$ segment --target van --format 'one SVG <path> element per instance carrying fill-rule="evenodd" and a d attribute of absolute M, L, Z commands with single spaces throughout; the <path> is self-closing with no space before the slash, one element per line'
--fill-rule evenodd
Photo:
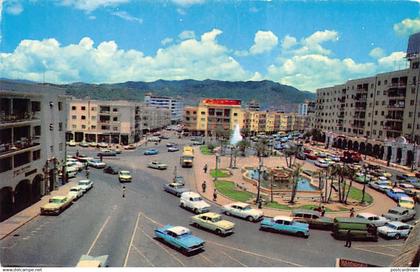
<path fill-rule="evenodd" d="M 367 240 L 378 241 L 377 227 L 370 221 L 362 218 L 346 218 L 338 217 L 334 219 L 334 222 L 332 234 L 334 238 L 339 239 L 345 239 L 347 234 L 348 230 L 350 230 L 354 240 Z"/>

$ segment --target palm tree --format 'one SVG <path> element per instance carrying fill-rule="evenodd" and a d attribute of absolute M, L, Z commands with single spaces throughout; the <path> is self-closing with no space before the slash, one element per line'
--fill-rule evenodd
<path fill-rule="evenodd" d="M 354 168 L 348 167 L 347 168 L 347 177 L 350 177 L 350 181 L 347 191 L 345 195 L 344 202 L 344 204 L 347 204 L 347 200 L 351 189 L 352 187 L 353 180 L 353 176 L 354 176 L 356 171 L 355 170 Z"/>
<path fill-rule="evenodd" d="M 291 177 L 293 184 L 291 195 L 291 199 L 290 199 L 289 203 L 294 204 L 297 191 L 297 187 L 300 175 L 301 175 L 302 171 L 302 164 L 296 164 L 291 176 Z"/>
<path fill-rule="evenodd" d="M 258 157 L 260 158 L 266 155 L 268 148 L 268 143 L 267 139 L 261 139 L 257 142 L 256 147 L 257 158 Z"/>
<path fill-rule="evenodd" d="M 287 167 L 290 168 L 291 168 L 293 164 L 295 159 L 296 159 L 296 155 L 298 152 L 298 148 L 296 145 L 292 144 L 291 144 L 283 151 L 285 158 Z"/>
<path fill-rule="evenodd" d="M 237 147 L 241 153 L 243 155 L 241 156 L 246 156 L 246 149 L 250 147 L 250 143 L 249 141 L 244 139 L 245 140 L 240 141 L 237 145 Z"/>

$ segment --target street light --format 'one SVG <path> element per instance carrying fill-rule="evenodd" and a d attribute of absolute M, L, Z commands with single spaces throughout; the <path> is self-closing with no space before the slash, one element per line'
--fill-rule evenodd
<path fill-rule="evenodd" d="M 365 192 L 367 177 L 367 173 L 368 165 L 366 164 L 363 165 L 364 173 L 364 181 L 362 193 L 362 197 L 361 204 L 364 204 L 365 202 Z"/>
<path fill-rule="evenodd" d="M 220 157 L 219 153 L 216 153 L 215 155 L 216 159 L 216 163 L 215 174 L 214 181 L 217 181 L 218 177 L 218 170 Z"/>
<path fill-rule="evenodd" d="M 257 190 L 256 205 L 257 203 L 260 208 L 259 203 L 260 205 L 260 195 L 261 179 L 261 169 L 263 165 L 262 157 L 260 157 L 258 171 L 258 181 Z"/>

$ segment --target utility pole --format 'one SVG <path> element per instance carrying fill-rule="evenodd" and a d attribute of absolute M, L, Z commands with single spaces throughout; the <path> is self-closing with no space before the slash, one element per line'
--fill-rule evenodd
<path fill-rule="evenodd" d="M 260 200 L 260 195 L 261 179 L 261 169 L 263 165 L 262 161 L 262 157 L 260 155 L 259 159 L 258 176 L 257 194 L 256 200 L 256 204 L 258 204 L 259 206 Z"/>
<path fill-rule="evenodd" d="M 367 170 L 368 168 L 366 164 L 364 164 L 364 181 L 362 193 L 362 197 L 361 204 L 364 204 L 365 202 L 365 190 L 366 186 L 367 174 Z"/>

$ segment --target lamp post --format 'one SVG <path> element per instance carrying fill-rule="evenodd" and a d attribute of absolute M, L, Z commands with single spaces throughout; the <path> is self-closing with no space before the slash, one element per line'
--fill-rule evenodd
<path fill-rule="evenodd" d="M 218 173 L 219 161 L 220 157 L 219 153 L 216 153 L 215 156 L 216 160 L 216 164 L 215 173 L 214 181 L 217 181 L 218 177 Z"/>
<path fill-rule="evenodd" d="M 364 169 L 364 180 L 362 193 L 362 197 L 361 204 L 364 204 L 365 202 L 365 190 L 366 186 L 367 174 L 367 170 L 368 168 L 366 164 L 365 163 L 363 167 Z"/>
<path fill-rule="evenodd" d="M 260 200 L 260 195 L 261 179 L 261 169 L 263 165 L 262 158 L 261 156 L 259 159 L 258 176 L 257 194 L 256 200 L 256 204 L 258 204 L 259 206 Z"/>

